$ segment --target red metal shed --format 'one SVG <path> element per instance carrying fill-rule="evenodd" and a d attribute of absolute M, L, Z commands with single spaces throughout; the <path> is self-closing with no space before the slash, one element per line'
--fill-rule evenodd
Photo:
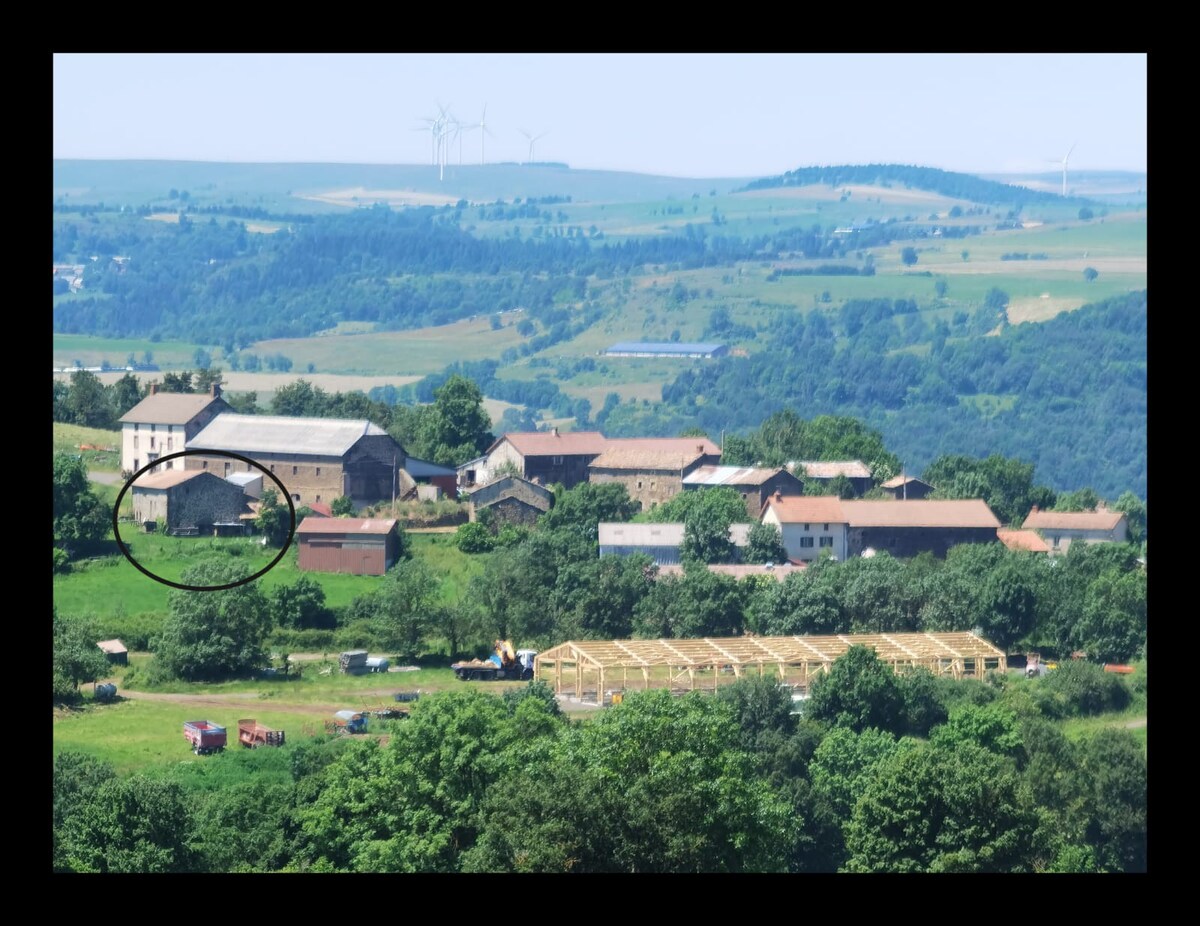
<path fill-rule="evenodd" d="M 396 559 L 398 544 L 395 519 L 376 519 L 308 517 L 297 527 L 296 534 L 299 545 L 298 566 L 302 570 L 368 575 L 383 575 Z"/>

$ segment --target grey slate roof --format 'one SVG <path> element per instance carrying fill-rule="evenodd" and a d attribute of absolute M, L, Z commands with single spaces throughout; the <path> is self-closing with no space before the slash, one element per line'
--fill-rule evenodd
<path fill-rule="evenodd" d="M 248 415 L 225 413 L 219 415 L 187 443 L 187 450 L 224 450 L 248 454 L 261 453 L 341 457 L 363 436 L 387 435 L 384 430 L 365 420 L 356 420 Z"/>

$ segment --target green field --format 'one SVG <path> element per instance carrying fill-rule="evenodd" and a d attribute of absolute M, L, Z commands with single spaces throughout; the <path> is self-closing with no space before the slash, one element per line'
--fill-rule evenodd
<path fill-rule="evenodd" d="M 85 427 L 58 422 L 53 422 L 53 449 L 54 453 L 63 452 L 81 456 L 88 469 L 115 472 L 120 469 L 120 431 L 112 431 Z M 112 448 L 112 450 L 81 450 L 81 445 Z"/>
<path fill-rule="evenodd" d="M 154 363 L 165 369 L 195 366 L 194 355 L 199 345 L 175 341 L 153 341 L 146 339 L 103 338 L 81 335 L 55 333 L 52 340 L 53 362 L 54 368 L 71 367 L 77 360 L 83 366 L 100 366 L 105 360 L 115 367 L 124 367 L 131 352 L 140 362 L 146 352 L 151 352 Z"/>
<path fill-rule="evenodd" d="M 60 613 L 70 616 L 93 615 L 117 637 L 123 622 L 149 620 L 157 624 L 165 617 L 171 588 L 144 575 L 119 554 L 74 565 L 70 573 L 53 578 L 53 600 Z M 209 556 L 236 557 L 236 561 L 244 564 L 244 575 L 250 575 L 266 564 L 277 551 L 264 551 L 255 538 L 172 538 L 136 533 L 131 529 L 122 537 L 140 563 L 155 574 L 176 582 L 187 567 Z M 482 570 L 482 562 L 461 552 L 451 543 L 453 534 L 408 534 L 415 557 L 424 564 L 439 581 L 439 594 L 446 603 L 458 600 L 471 576 Z M 275 567 L 258 581 L 264 593 L 277 586 L 294 583 L 302 574 L 322 584 L 329 607 L 340 607 L 380 586 L 381 577 L 309 572 L 301 573 L 297 565 L 297 555 L 294 546 Z M 97 495 L 111 493 L 114 502 L 117 487 L 104 486 L 97 489 Z"/>

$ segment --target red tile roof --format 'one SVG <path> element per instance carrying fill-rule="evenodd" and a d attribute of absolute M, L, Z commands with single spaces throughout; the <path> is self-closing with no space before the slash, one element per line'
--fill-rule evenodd
<path fill-rule="evenodd" d="M 178 469 L 174 470 L 164 470 L 157 473 L 149 473 L 138 477 L 133 483 L 133 487 L 137 489 L 168 489 L 191 479 L 204 475 L 212 475 L 202 470 L 189 470 Z"/>
<path fill-rule="evenodd" d="M 328 504 L 320 502 L 313 502 L 306 505 L 314 514 L 329 518 L 333 517 L 331 506 Z"/>
<path fill-rule="evenodd" d="M 601 454 L 605 448 L 606 440 L 599 431 L 559 432 L 514 432 L 503 435 L 487 450 L 488 454 L 503 441 L 507 441 L 524 457 L 537 456 L 574 455 Z"/>
<path fill-rule="evenodd" d="M 1050 548 L 1040 536 L 1032 530 L 998 529 L 997 534 L 998 538 L 1008 549 L 1046 553 L 1050 553 Z"/>
<path fill-rule="evenodd" d="M 912 484 L 917 483 L 929 486 L 929 484 L 918 478 L 913 476 L 904 476 L 898 475 L 880 484 L 881 488 L 889 489 L 894 488 L 898 488 L 906 484 Z"/>
<path fill-rule="evenodd" d="M 850 527 L 973 528 L 1000 528 L 1000 522 L 982 499 L 960 500 L 850 500 L 841 502 L 842 508 Z"/>
<path fill-rule="evenodd" d="M 386 534 L 392 531 L 398 523 L 396 519 L 329 518 L 320 517 L 308 517 L 296 527 L 296 534 Z"/>
<path fill-rule="evenodd" d="M 1102 509 L 1091 512 L 1072 512 L 1040 511 L 1035 509 L 1030 512 L 1022 526 L 1029 529 L 1085 530 L 1100 531 L 1109 531 L 1114 529 L 1125 515 L 1121 512 Z"/>
<path fill-rule="evenodd" d="M 780 524 L 801 523 L 845 523 L 847 519 L 843 513 L 843 501 L 837 496 L 785 496 L 780 499 L 772 495 L 767 500 L 765 507 L 775 511 Z"/>
<path fill-rule="evenodd" d="M 590 469 L 614 469 L 636 471 L 683 471 L 700 459 L 705 455 L 694 447 L 689 451 L 685 449 L 617 448 L 610 447 L 592 461 L 590 465 Z"/>

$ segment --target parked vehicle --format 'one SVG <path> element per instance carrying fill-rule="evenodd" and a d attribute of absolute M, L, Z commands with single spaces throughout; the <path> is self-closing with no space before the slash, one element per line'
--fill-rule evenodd
<path fill-rule="evenodd" d="M 110 683 L 103 683 L 95 686 L 94 695 L 94 700 L 100 702 L 107 702 L 111 701 L 115 698 L 117 691 L 117 685 Z"/>
<path fill-rule="evenodd" d="M 238 738 L 240 743 L 247 748 L 258 748 L 262 746 L 282 746 L 285 741 L 285 732 L 281 730 L 274 730 L 252 719 L 238 720 Z"/>
<path fill-rule="evenodd" d="M 514 651 L 510 641 L 496 640 L 494 654 L 486 660 L 474 660 L 452 664 L 451 668 L 459 680 L 525 680 L 532 679 L 534 671 L 534 660 L 537 655 L 537 650 L 525 649 Z"/>
<path fill-rule="evenodd" d="M 395 701 L 403 703 L 415 702 L 419 700 L 420 696 L 420 691 L 406 692 L 397 692 L 394 696 Z"/>
<path fill-rule="evenodd" d="M 338 734 L 358 734 L 367 732 L 369 716 L 365 713 L 348 710 L 343 710 L 335 713 L 335 720 L 325 722 L 327 732 Z"/>
<path fill-rule="evenodd" d="M 185 721 L 183 725 L 184 738 L 191 744 L 193 752 L 198 755 L 205 755 L 223 751 L 226 745 L 226 728 L 222 726 L 203 720 Z"/>

